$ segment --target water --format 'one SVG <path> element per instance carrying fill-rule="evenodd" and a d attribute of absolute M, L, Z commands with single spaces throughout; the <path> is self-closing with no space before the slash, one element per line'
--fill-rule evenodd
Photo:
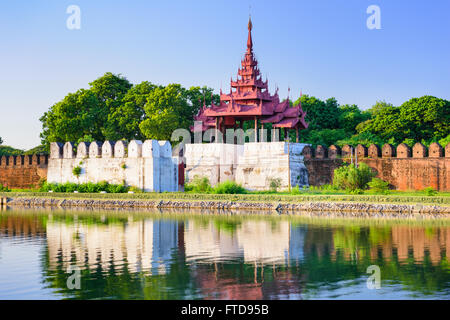
<path fill-rule="evenodd" d="M 450 293 L 450 220 L 367 220 L 248 215 L 205 215 L 168 212 L 76 211 L 9 210 L 0 212 L 0 299 L 418 299 L 450 299 Z M 380 266 L 380 289 L 369 289 L 367 268 L 372 265 Z M 80 289 L 68 289 L 67 280 L 73 273 L 67 273 L 69 266 L 77 267 L 80 273 Z"/>

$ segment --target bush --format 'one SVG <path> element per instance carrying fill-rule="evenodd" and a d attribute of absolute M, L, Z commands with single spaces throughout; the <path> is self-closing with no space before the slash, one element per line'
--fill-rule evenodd
<path fill-rule="evenodd" d="M 202 193 L 209 193 L 213 190 L 212 189 L 208 178 L 204 177 L 195 176 L 190 183 L 186 183 L 185 187 L 185 191 L 187 192 Z"/>
<path fill-rule="evenodd" d="M 79 184 L 73 183 L 68 182 L 63 184 L 51 183 L 47 183 L 45 180 L 41 185 L 39 189 L 40 192 L 47 192 L 52 191 L 58 193 L 72 193 L 77 190 L 80 193 L 98 193 L 101 191 L 105 191 L 109 193 L 126 193 L 130 188 L 122 184 L 118 185 L 114 184 L 110 184 L 105 181 L 98 183 L 93 183 L 91 182 Z"/>
<path fill-rule="evenodd" d="M 358 188 L 354 189 L 348 189 L 345 191 L 349 194 L 356 195 L 364 194 L 364 191 L 361 189 Z"/>
<path fill-rule="evenodd" d="M 0 184 L 0 192 L 8 192 L 12 191 L 6 186 L 2 186 L 4 185 Z"/>
<path fill-rule="evenodd" d="M 428 196 L 435 196 L 437 193 L 437 191 L 433 188 L 431 186 L 429 187 L 423 189 L 423 190 L 426 194 Z"/>
<path fill-rule="evenodd" d="M 82 174 L 81 173 L 82 170 L 80 166 L 77 166 L 73 168 L 72 172 L 74 176 L 78 177 Z"/>
<path fill-rule="evenodd" d="M 270 191 L 275 192 L 277 192 L 277 190 L 281 185 L 281 179 L 279 178 L 269 178 L 269 185 Z"/>
<path fill-rule="evenodd" d="M 242 194 L 246 193 L 246 189 L 241 186 L 241 185 L 236 183 L 236 182 L 228 180 L 218 184 L 213 190 L 214 195 L 215 194 Z"/>
<path fill-rule="evenodd" d="M 368 186 L 372 192 L 373 191 L 377 193 L 386 194 L 390 193 L 389 192 L 389 183 L 379 178 L 373 178 L 368 184 Z"/>
<path fill-rule="evenodd" d="M 360 163 L 358 167 L 353 164 L 343 166 L 334 170 L 333 185 L 337 188 L 344 190 L 352 191 L 358 189 L 366 189 L 368 184 L 372 179 L 376 175 L 368 165 L 364 163 Z"/>

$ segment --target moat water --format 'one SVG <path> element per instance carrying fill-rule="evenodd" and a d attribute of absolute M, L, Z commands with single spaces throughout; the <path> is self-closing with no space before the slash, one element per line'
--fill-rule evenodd
<path fill-rule="evenodd" d="M 272 215 L 222 215 L 164 212 L 23 210 L 0 211 L 0 299 L 450 299 L 450 219 L 397 220 L 331 219 Z"/>

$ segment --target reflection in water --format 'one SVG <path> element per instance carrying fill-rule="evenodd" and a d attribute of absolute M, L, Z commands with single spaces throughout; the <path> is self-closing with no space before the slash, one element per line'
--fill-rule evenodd
<path fill-rule="evenodd" d="M 293 217 L 217 216 L 154 214 L 109 212 L 89 213 L 64 211 L 28 212 L 7 211 L 0 214 L 0 298 L 34 298 L 37 291 L 44 297 L 85 299 L 102 298 L 130 299 L 271 299 L 357 298 L 396 299 L 423 297 L 450 299 L 450 272 L 448 262 L 450 254 L 450 224 L 448 220 L 420 221 L 347 220 L 343 219 L 329 220 Z M 367 267 L 373 264 L 380 266 L 382 275 L 382 289 L 370 290 L 366 288 Z M 77 265 L 81 270 L 81 290 L 69 290 L 66 285 L 68 265 Z M 26 283 L 20 278 L 11 278 L 12 268 L 22 260 L 24 274 L 41 274 L 41 282 Z M 39 248 L 40 254 L 36 257 L 30 248 Z M 27 264 L 30 259 L 39 263 Z M 21 254 L 12 255 L 15 250 Z"/>
<path fill-rule="evenodd" d="M 165 274 L 167 268 L 171 268 L 169 263 L 171 251 L 177 247 L 177 225 L 174 221 L 152 220 L 148 219 L 134 222 L 130 219 L 122 224 L 87 224 L 78 220 L 70 224 L 60 221 L 49 221 L 46 226 L 49 261 L 49 270 L 55 270 L 60 262 L 63 269 L 67 269 L 69 265 L 74 264 L 81 268 L 86 267 L 91 269 L 100 268 L 105 271 L 114 268 L 120 274 L 125 266 L 130 273 L 142 272 L 149 274 Z"/>

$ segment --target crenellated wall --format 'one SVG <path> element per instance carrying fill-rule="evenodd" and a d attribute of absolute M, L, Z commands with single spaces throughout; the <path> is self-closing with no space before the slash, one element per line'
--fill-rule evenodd
<path fill-rule="evenodd" d="M 31 188 L 36 187 L 41 179 L 45 179 L 47 175 L 48 155 L 20 155 L 18 156 L 4 156 L 0 157 L 0 185 L 6 186 L 10 188 Z"/>
<path fill-rule="evenodd" d="M 377 172 L 377 177 L 389 182 L 392 187 L 398 190 L 421 190 L 430 186 L 437 190 L 444 191 L 450 191 L 450 143 L 446 146 L 445 150 L 437 143 L 431 144 L 429 148 L 420 143 L 416 143 L 412 148 L 405 144 L 401 144 L 396 147 L 386 144 L 381 147 L 374 145 L 367 147 L 360 145 L 354 147 L 346 145 L 341 148 L 334 146 L 327 148 L 319 146 L 314 149 L 307 145 L 303 150 L 304 162 L 308 172 L 309 180 L 309 184 L 315 186 L 332 183 L 334 169 L 338 168 L 344 162 L 363 162 L 367 164 Z"/>
<path fill-rule="evenodd" d="M 166 141 L 148 140 L 144 142 L 137 140 L 133 140 L 129 142 L 123 141 L 110 141 L 89 143 L 81 142 L 75 151 L 74 143 L 68 142 L 64 144 L 58 143 L 52 143 L 50 147 L 50 156 L 48 167 L 47 181 L 53 183 L 63 183 L 67 182 L 80 183 L 92 182 L 97 183 L 103 181 L 116 184 L 124 184 L 140 188 L 145 191 L 178 191 L 178 157 L 172 157 L 172 148 L 170 142 Z M 73 171 L 75 167 L 80 167 L 80 173 L 77 177 Z"/>

